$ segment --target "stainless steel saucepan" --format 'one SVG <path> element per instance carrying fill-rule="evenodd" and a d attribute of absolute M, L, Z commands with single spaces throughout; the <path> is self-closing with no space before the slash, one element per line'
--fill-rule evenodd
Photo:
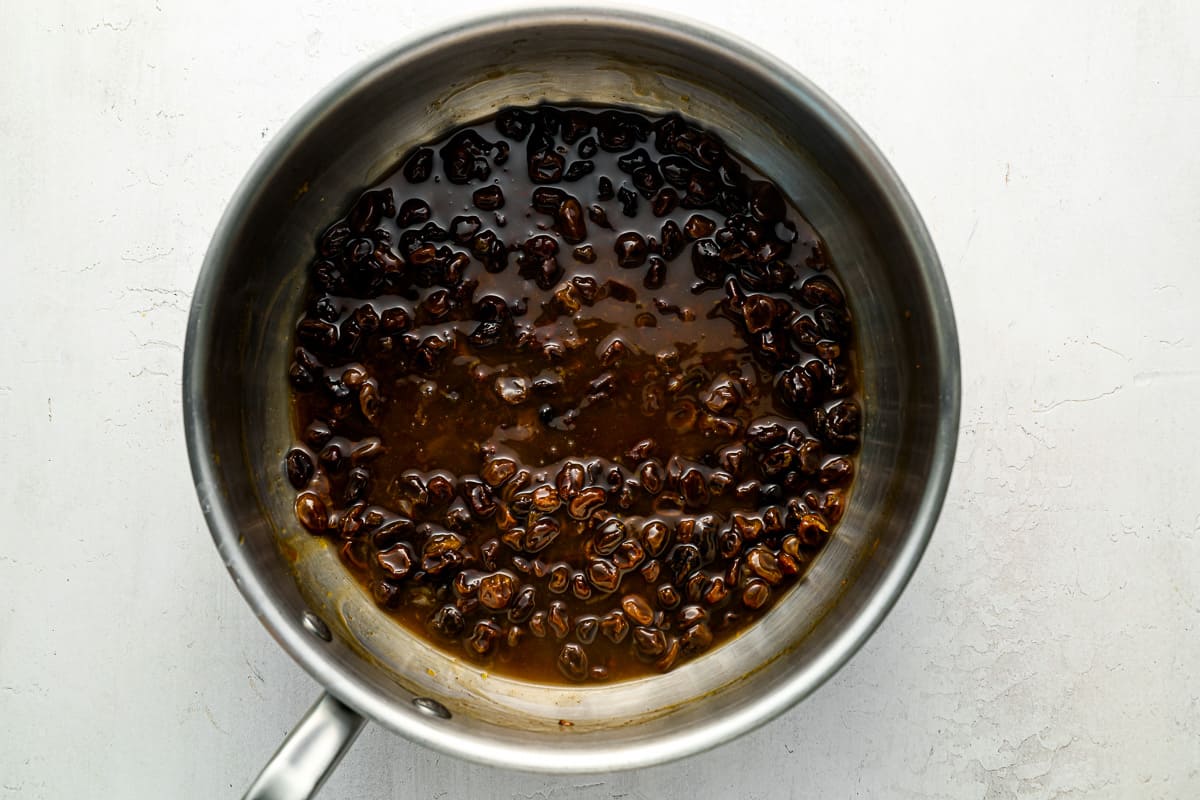
<path fill-rule="evenodd" d="M 256 782 L 251 797 L 307 797 L 315 790 L 367 718 L 428 747 L 476 761 L 528 770 L 565 773 L 621 769 L 660 763 L 714 746 L 764 723 L 806 696 L 844 664 L 883 619 L 913 572 L 933 529 L 949 479 L 959 416 L 959 364 L 952 309 L 935 251 L 914 205 L 877 149 L 839 107 L 791 69 L 741 42 L 700 26 L 624 11 L 534 11 L 472 21 L 405 44 L 361 66 L 319 95 L 280 132 L 243 182 L 216 231 L 196 286 L 187 332 L 183 388 L 186 434 L 197 493 L 219 552 L 247 601 L 274 636 L 326 691 Z M 780 185 L 825 237 L 856 318 L 866 409 L 861 464 L 847 514 L 802 584 L 745 634 L 667 674 L 609 685 L 566 687 L 513 681 L 433 649 L 384 616 L 339 563 L 331 546 L 299 529 L 280 464 L 291 439 L 286 377 L 292 336 L 316 235 L 361 188 L 375 181 L 413 145 L 508 105 L 543 102 L 629 105 L 651 113 L 678 111 L 715 131 Z"/>

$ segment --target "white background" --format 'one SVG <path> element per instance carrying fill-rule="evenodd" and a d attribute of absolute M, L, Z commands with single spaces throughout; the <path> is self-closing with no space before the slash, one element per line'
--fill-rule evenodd
<path fill-rule="evenodd" d="M 962 348 L 964 405 L 958 456 L 949 498 L 927 556 L 895 611 L 853 662 L 809 700 L 766 728 L 705 756 L 641 772 L 560 779 L 509 773 L 441 757 L 370 726 L 326 788 L 323 797 L 529 798 L 1038 797 L 1198 797 L 1200 790 L 1200 225 L 1200 5 L 1192 0 L 944 2 L 696 2 L 689 13 L 771 50 L 822 86 L 866 128 L 905 180 L 939 247 L 956 307 Z M 248 3 L 8 0 L 0 24 L 0 695 L 0 798 L 232 797 L 241 792 L 318 691 L 253 618 L 218 561 L 194 499 L 181 428 L 181 350 L 191 289 L 217 217 L 252 160 L 293 111 L 341 72 L 385 45 L 485 4 L 347 0 Z"/>

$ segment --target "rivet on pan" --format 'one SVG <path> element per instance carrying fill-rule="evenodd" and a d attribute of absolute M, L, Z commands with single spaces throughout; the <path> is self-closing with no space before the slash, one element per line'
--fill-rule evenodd
<path fill-rule="evenodd" d="M 332 637 L 331 633 L 325 622 L 310 611 L 305 611 L 302 617 L 302 624 L 305 629 L 318 638 L 327 642 L 331 641 Z"/>
<path fill-rule="evenodd" d="M 437 701 L 431 698 L 425 697 L 417 697 L 412 700 L 413 705 L 421 712 L 428 716 L 437 717 L 443 719 L 448 719 L 452 716 L 447 708 Z"/>

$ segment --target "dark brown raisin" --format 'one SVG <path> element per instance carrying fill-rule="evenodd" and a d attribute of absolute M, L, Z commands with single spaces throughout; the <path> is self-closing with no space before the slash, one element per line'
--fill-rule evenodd
<path fill-rule="evenodd" d="M 312 477 L 314 470 L 314 465 L 310 454 L 297 448 L 289 451 L 285 460 L 286 473 L 290 483 L 297 489 L 303 489 Z"/>
<path fill-rule="evenodd" d="M 405 162 L 402 171 L 407 181 L 414 184 L 426 181 L 432 175 L 434 151 L 429 148 L 419 148 Z"/>

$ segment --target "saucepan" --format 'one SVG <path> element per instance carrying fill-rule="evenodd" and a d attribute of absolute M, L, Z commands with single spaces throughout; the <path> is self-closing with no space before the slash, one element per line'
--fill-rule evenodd
<path fill-rule="evenodd" d="M 934 247 L 914 205 L 880 152 L 848 116 L 805 78 L 750 45 L 698 25 L 627 11 L 554 9 L 476 19 L 404 44 L 357 68 L 320 94 L 281 131 L 243 181 L 219 225 L 198 279 L 188 322 L 183 387 L 186 435 L 198 498 L 222 560 L 260 621 L 325 691 L 251 789 L 251 797 L 308 797 L 369 719 L 430 748 L 470 760 L 524 770 L 572 774 L 658 764 L 715 746 L 766 722 L 808 695 L 849 659 L 887 614 L 918 564 L 937 519 L 951 472 L 959 415 L 959 363 L 952 307 Z M 298 527 L 281 464 L 292 437 L 286 375 L 314 239 L 361 188 L 381 178 L 413 145 L 508 106 L 542 102 L 626 105 L 650 113 L 680 112 L 716 132 L 785 190 L 825 238 L 856 318 L 865 412 L 860 467 L 847 513 L 801 585 L 738 638 L 664 675 L 594 686 L 543 685 L 496 675 L 431 647 L 385 616 L 339 563 L 332 546 Z"/>

